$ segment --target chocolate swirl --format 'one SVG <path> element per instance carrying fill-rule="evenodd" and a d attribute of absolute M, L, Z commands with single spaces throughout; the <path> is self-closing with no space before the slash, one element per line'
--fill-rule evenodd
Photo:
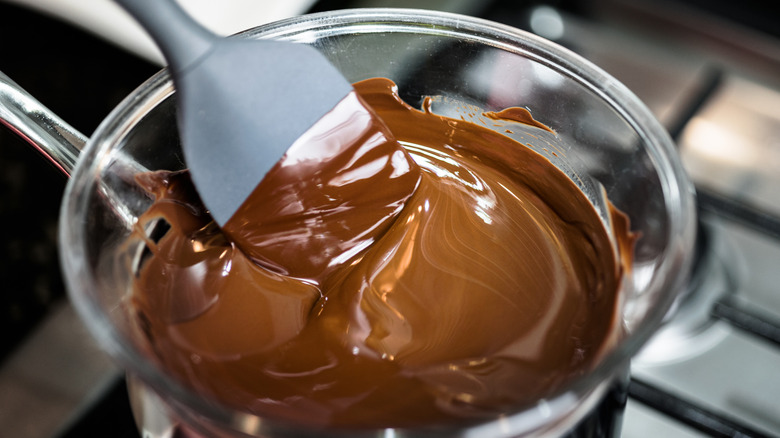
<path fill-rule="evenodd" d="M 374 79 L 355 84 L 359 94 L 381 117 L 415 163 L 416 171 L 403 173 L 416 187 L 400 206 L 391 192 L 369 218 L 343 214 L 338 220 L 316 222 L 326 234 L 333 227 L 382 223 L 367 245 L 352 247 L 307 266 L 294 276 L 282 260 L 280 269 L 268 269 L 235 247 L 211 221 L 192 190 L 187 173 L 153 173 L 140 180 L 157 199 L 139 225 L 139 232 L 158 222 L 170 227 L 160 239 L 147 239 L 149 250 L 134 286 L 133 304 L 155 359 L 173 375 L 203 393 L 255 414 L 321 427 L 413 427 L 497 417 L 548 396 L 592 367 L 617 332 L 615 311 L 623 267 L 601 219 L 582 192 L 545 158 L 499 133 L 477 125 L 413 109 L 400 100 L 391 81 Z M 302 261 L 318 259 L 302 222 L 277 220 L 276 230 L 304 241 L 293 245 Z M 376 178 L 356 179 L 350 190 L 382 190 L 393 160 L 384 159 Z M 631 241 L 623 222 L 617 240 Z M 326 261 L 338 257 L 337 267 Z"/>

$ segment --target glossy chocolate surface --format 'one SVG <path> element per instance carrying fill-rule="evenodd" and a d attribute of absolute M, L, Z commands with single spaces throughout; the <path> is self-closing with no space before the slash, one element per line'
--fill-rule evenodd
<path fill-rule="evenodd" d="M 354 217 L 348 210 L 331 220 L 332 207 L 301 220 L 300 212 L 311 213 L 305 200 L 291 207 L 306 207 L 289 216 L 273 213 L 274 226 L 269 235 L 280 235 L 284 244 L 269 243 L 261 256 L 249 257 L 229 241 L 200 205 L 186 172 L 148 174 L 139 180 L 157 199 L 138 225 L 148 247 L 134 286 L 133 305 L 151 354 L 172 374 L 195 389 L 245 411 L 318 427 L 416 427 L 493 418 L 539 401 L 590 369 L 617 334 L 616 302 L 624 267 L 596 210 L 573 182 L 538 153 L 491 129 L 411 108 L 400 100 L 389 80 L 374 79 L 355 84 L 359 95 L 377 112 L 406 150 L 406 154 L 367 150 L 358 168 L 374 165 L 370 178 L 350 180 L 349 193 L 336 193 L 348 202 L 366 191 L 388 191 L 369 217 Z M 319 254 L 316 239 L 350 235 L 351 226 L 371 230 L 370 237 L 338 254 Z M 411 196 L 393 194 L 392 174 L 415 186 Z M 615 214 L 617 242 L 630 242 L 626 224 Z M 282 174 L 273 186 L 285 185 Z M 257 201 L 273 204 L 277 198 Z"/>
<path fill-rule="evenodd" d="M 384 125 L 365 105 L 357 94 L 353 91 L 293 144 L 282 159 L 274 166 L 223 228 L 224 233 L 256 262 L 270 269 L 290 276 L 318 280 L 323 279 L 357 253 L 371 245 L 390 227 L 419 183 L 420 169 Z"/>

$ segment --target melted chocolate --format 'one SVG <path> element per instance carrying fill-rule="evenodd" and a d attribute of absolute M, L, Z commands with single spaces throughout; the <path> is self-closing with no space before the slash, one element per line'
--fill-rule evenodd
<path fill-rule="evenodd" d="M 510 108 L 497 112 L 485 112 L 484 115 L 489 118 L 496 120 L 505 120 L 512 121 L 543 129 L 551 133 L 555 133 L 553 130 L 544 124 L 534 119 L 529 110 L 525 108 L 515 107 Z"/>
<path fill-rule="evenodd" d="M 419 183 L 421 171 L 410 156 L 396 141 L 385 125 L 365 105 L 356 93 L 352 92 L 290 147 L 285 156 L 274 166 L 223 228 L 224 233 L 256 262 L 289 276 L 319 280 L 369 246 L 389 228 Z"/>
<path fill-rule="evenodd" d="M 221 233 L 195 196 L 187 172 L 147 174 L 140 181 L 157 199 L 139 223 L 139 233 L 164 219 L 171 228 L 156 242 L 144 235 L 150 253 L 139 269 L 132 300 L 154 356 L 169 372 L 197 390 L 248 412 L 318 427 L 412 427 L 491 418 L 511 412 L 551 394 L 592 367 L 616 334 L 616 304 L 623 266 L 594 207 L 572 181 L 540 155 L 509 138 L 478 125 L 413 109 L 400 100 L 391 81 L 377 78 L 356 84 L 357 93 L 377 112 L 416 163 L 408 166 L 391 151 L 366 151 L 357 167 L 371 166 L 373 153 L 383 166 L 350 181 L 348 192 L 340 193 L 334 184 L 334 195 L 348 200 L 360 198 L 363 192 L 380 191 L 388 202 L 364 218 L 349 212 L 325 213 L 314 225 L 298 215 L 270 214 L 274 225 L 265 238 L 281 237 L 283 243 L 257 241 L 265 252 L 259 257 L 246 255 Z M 317 238 L 337 239 L 353 226 L 373 230 L 366 244 L 351 245 L 338 254 L 318 254 Z M 398 174 L 416 189 L 401 205 L 393 200 L 392 169 L 409 169 Z M 627 224 L 616 214 L 618 242 L 630 242 Z M 293 194 L 304 209 L 311 207 L 304 191 Z M 272 194 L 276 184 L 285 185 L 284 174 L 266 188 Z M 283 254 L 288 243 L 294 252 Z M 346 168 L 341 161 L 332 168 Z"/>

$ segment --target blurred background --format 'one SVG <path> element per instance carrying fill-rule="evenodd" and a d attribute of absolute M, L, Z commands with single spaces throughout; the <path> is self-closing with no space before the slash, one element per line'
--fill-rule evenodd
<path fill-rule="evenodd" d="M 774 3 L 756 0 L 729 1 L 683 0 L 567 0 L 543 2 L 516 0 L 227 0 L 181 0 L 182 5 L 211 29 L 225 35 L 267 22 L 304 13 L 359 7 L 407 7 L 448 11 L 485 18 L 536 33 L 583 55 L 623 82 L 644 101 L 677 142 L 683 162 L 696 182 L 702 216 L 702 271 L 694 277 L 698 288 L 706 291 L 680 306 L 684 316 L 637 360 L 623 430 L 626 437 L 665 436 L 671 437 L 724 436 L 780 436 L 780 355 L 778 348 L 780 309 L 780 134 L 780 14 Z M 66 178 L 8 129 L 0 128 L 0 219 L 5 234 L 0 240 L 0 436 L 23 438 L 103 436 L 138 437 L 127 402 L 123 376 L 95 346 L 67 302 L 60 274 L 56 243 L 57 214 Z M 0 70 L 80 131 L 89 135 L 117 103 L 161 67 L 161 57 L 145 34 L 109 0 L 0 0 Z"/>

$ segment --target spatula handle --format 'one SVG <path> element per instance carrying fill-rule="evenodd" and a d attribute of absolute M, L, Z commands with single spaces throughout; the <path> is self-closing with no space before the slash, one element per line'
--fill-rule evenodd
<path fill-rule="evenodd" d="M 185 70 L 200 59 L 212 46 L 218 37 L 193 19 L 175 0 L 115 0 L 120 5 L 138 21 L 152 37 L 160 48 L 171 68 L 180 72 Z"/>

